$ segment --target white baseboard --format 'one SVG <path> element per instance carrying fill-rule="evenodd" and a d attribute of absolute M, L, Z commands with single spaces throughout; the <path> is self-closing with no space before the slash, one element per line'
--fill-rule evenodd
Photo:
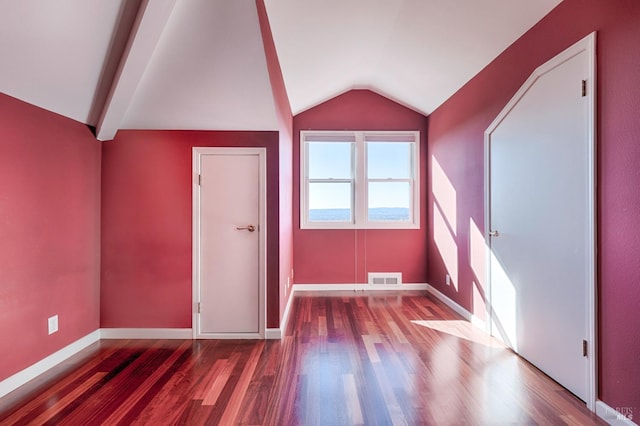
<path fill-rule="evenodd" d="M 284 336 L 289 320 L 289 317 L 291 309 L 293 303 L 295 290 L 292 289 L 289 295 L 288 301 L 284 311 L 280 326 L 281 333 L 281 337 Z"/>
<path fill-rule="evenodd" d="M 373 285 L 366 283 L 352 283 L 350 284 L 294 284 L 293 288 L 293 292 L 320 291 L 372 291 L 383 290 L 387 291 L 392 290 L 404 291 L 413 290 L 427 290 L 429 286 L 428 284 L 420 283 L 404 283 L 400 285 Z"/>
<path fill-rule="evenodd" d="M 193 333 L 191 328 L 102 328 L 100 331 L 100 337 L 103 339 L 193 339 Z"/>
<path fill-rule="evenodd" d="M 265 339 L 268 340 L 278 340 L 282 338 L 282 332 L 281 328 L 267 328 L 266 330 Z"/>
<path fill-rule="evenodd" d="M 90 345 L 100 340 L 100 329 L 95 331 L 79 339 L 54 353 L 24 369 L 0 382 L 0 398 L 11 392 L 64 361 L 76 354 Z"/>
<path fill-rule="evenodd" d="M 294 297 L 295 289 L 292 289 L 287 302 L 279 328 L 268 328 L 266 331 L 266 339 L 281 339 L 284 335 L 289 319 L 289 315 Z"/>
<path fill-rule="evenodd" d="M 596 403 L 596 414 L 610 425 L 619 426 L 639 426 L 632 421 L 633 416 L 640 416 L 640 413 L 634 413 L 632 407 L 619 407 L 615 409 L 611 407 L 602 401 L 598 400 Z"/>
<path fill-rule="evenodd" d="M 427 290 L 427 284 L 413 284 L 391 285 L 371 285 L 367 283 L 361 284 L 297 284 L 293 285 L 279 328 L 268 328 L 266 331 L 266 339 L 281 339 L 284 335 L 289 319 L 289 315 L 294 297 L 296 292 L 321 291 L 348 291 L 381 290 Z"/>
<path fill-rule="evenodd" d="M 472 324 L 483 331 L 486 331 L 486 325 L 485 321 L 479 318 L 451 299 L 432 286 L 427 284 L 426 290 L 435 297 L 457 313 Z"/>
<path fill-rule="evenodd" d="M 266 338 L 262 336 L 259 332 L 253 333 L 249 333 L 229 332 L 227 333 L 208 333 L 199 335 L 195 337 L 192 336 L 188 339 L 199 340 L 262 340 Z"/>

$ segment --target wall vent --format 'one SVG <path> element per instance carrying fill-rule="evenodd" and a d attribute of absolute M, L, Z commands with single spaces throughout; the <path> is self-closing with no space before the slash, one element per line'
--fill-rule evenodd
<path fill-rule="evenodd" d="M 392 272 L 386 272 L 374 273 L 370 272 L 368 275 L 368 284 L 375 286 L 381 285 L 388 286 L 398 286 L 402 284 L 402 273 Z"/>

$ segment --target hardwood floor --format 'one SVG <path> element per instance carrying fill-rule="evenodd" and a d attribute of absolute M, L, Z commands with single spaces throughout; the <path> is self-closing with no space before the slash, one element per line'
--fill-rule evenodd
<path fill-rule="evenodd" d="M 285 338 L 279 341 L 102 340 L 40 378 L 0 400 L 0 424 L 58 424 L 62 425 L 135 424 L 158 425 L 172 424 L 329 425 L 357 424 L 376 425 L 406 424 L 411 425 L 576 424 L 603 424 L 575 397 L 494 340 L 477 331 L 442 304 L 418 292 L 343 293 L 310 293 L 296 296 Z"/>

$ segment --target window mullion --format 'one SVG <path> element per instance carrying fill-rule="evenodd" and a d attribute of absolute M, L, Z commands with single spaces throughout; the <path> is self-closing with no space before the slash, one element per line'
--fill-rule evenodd
<path fill-rule="evenodd" d="M 356 224 L 356 228 L 365 228 L 367 223 L 367 193 L 368 189 L 367 174 L 366 146 L 364 140 L 364 132 L 355 132 L 356 141 L 355 145 L 356 149 L 356 165 L 355 169 L 356 175 L 355 191 L 356 199 L 355 212 Z"/>

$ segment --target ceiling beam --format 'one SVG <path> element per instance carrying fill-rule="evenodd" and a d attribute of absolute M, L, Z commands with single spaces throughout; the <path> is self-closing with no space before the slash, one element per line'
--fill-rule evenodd
<path fill-rule="evenodd" d="M 145 71 L 167 22 L 173 10 L 176 0 L 143 0 L 141 4 L 127 44 L 101 114 L 96 130 L 96 136 L 98 140 L 104 141 L 113 139 L 120 126 L 138 85 Z"/>

